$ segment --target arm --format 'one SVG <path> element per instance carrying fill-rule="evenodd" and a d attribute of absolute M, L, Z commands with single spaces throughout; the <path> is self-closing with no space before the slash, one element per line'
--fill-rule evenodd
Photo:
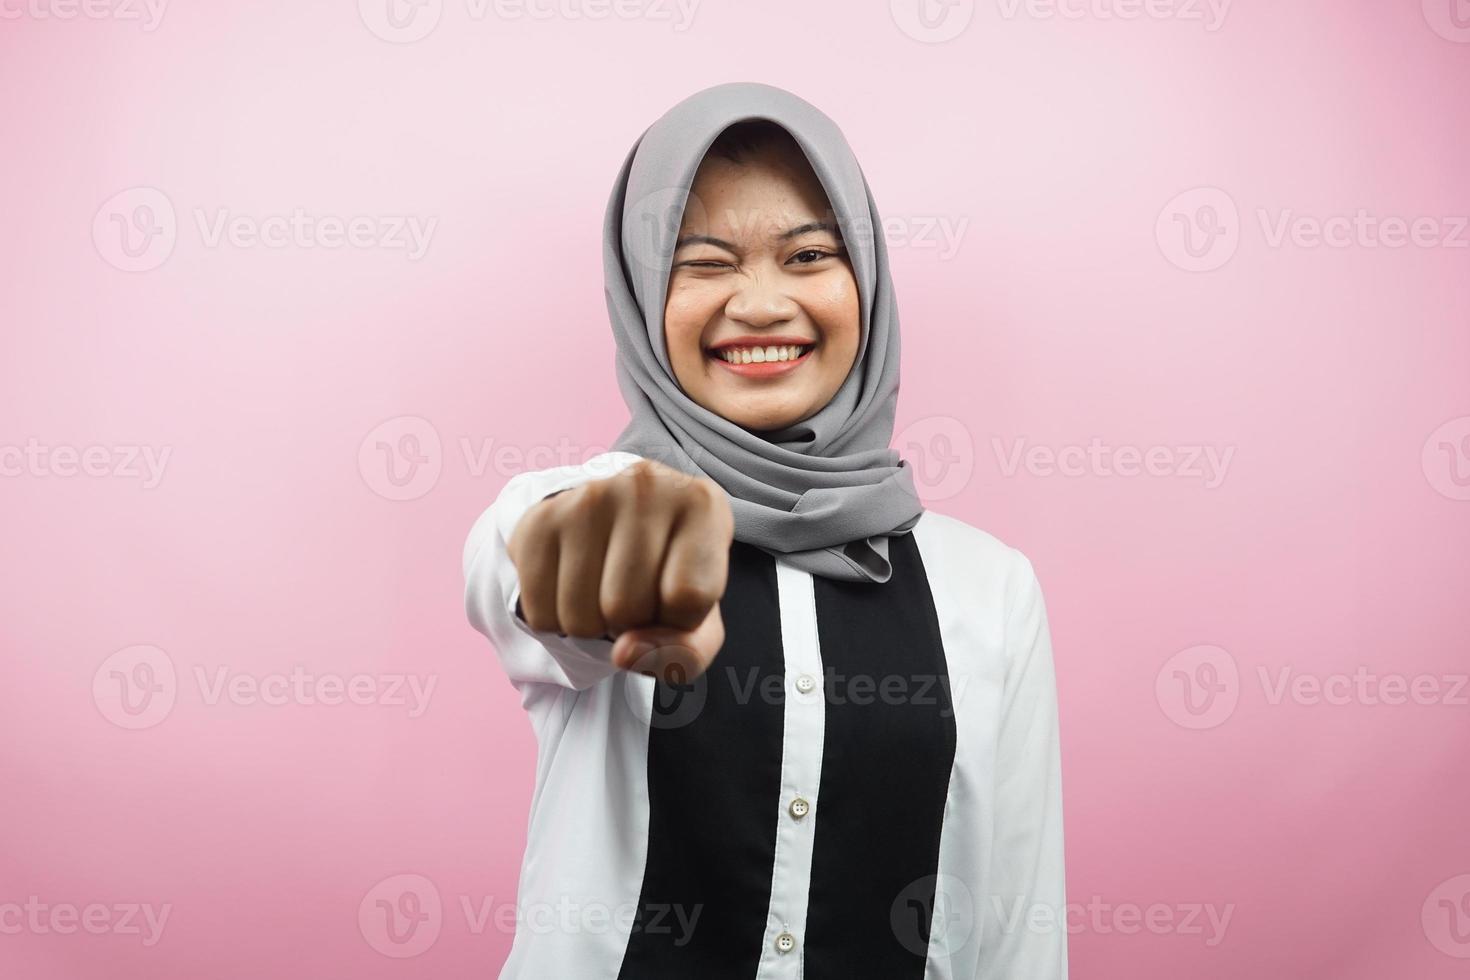
<path fill-rule="evenodd" d="M 1064 980 L 1067 976 L 1067 945 L 1060 745 L 1055 677 L 1049 626 L 1043 596 L 1031 562 L 1018 551 L 1008 584 L 1006 638 L 1008 665 L 1001 711 L 997 757 L 995 825 L 990 884 L 985 888 L 986 903 L 999 902 L 1001 907 L 982 910 L 986 925 L 977 977 L 1017 980 Z"/>
<path fill-rule="evenodd" d="M 641 458 L 631 453 L 613 452 L 589 460 L 587 464 L 521 473 L 511 478 L 498 496 L 472 527 L 464 548 L 465 604 L 470 623 L 491 641 L 509 678 L 518 687 L 529 682 L 547 683 L 578 690 L 586 689 L 617 670 L 610 659 L 613 640 L 572 637 L 557 632 L 533 630 L 520 615 L 520 583 L 515 566 L 508 555 L 507 544 L 521 516 L 540 500 L 590 481 L 608 477 Z"/>

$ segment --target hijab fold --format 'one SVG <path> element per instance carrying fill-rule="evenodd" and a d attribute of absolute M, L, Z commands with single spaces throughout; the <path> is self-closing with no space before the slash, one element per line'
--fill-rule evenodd
<path fill-rule="evenodd" d="M 622 165 L 608 205 L 604 226 L 605 295 L 615 336 L 617 381 L 632 418 L 612 446 L 715 481 L 730 495 L 736 537 L 813 574 L 846 581 L 885 582 L 891 576 L 887 537 L 912 530 L 923 512 L 910 469 L 891 446 L 899 382 L 899 324 L 887 253 L 876 206 L 856 159 L 837 125 L 817 108 L 785 90 L 761 83 L 737 82 L 706 88 L 675 105 L 640 136 Z M 851 261 L 860 294 L 861 334 L 855 364 L 831 401 L 811 417 L 776 431 L 752 432 L 691 400 L 678 385 L 665 348 L 663 316 L 675 242 L 687 207 L 700 206 L 689 192 L 707 148 L 731 124 L 752 119 L 771 120 L 786 129 L 801 147 L 826 192 Z"/>

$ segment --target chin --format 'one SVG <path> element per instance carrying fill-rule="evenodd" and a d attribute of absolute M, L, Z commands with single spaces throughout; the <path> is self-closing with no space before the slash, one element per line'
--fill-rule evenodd
<path fill-rule="evenodd" d="M 763 432 L 779 430 L 800 421 L 810 413 L 784 412 L 777 414 L 764 414 L 749 416 L 742 415 L 738 413 L 724 416 L 742 427 L 754 432 Z"/>
<path fill-rule="evenodd" d="M 776 404 L 765 404 L 753 405 L 749 399 L 722 398 L 694 399 L 723 418 L 749 431 L 761 432 L 778 430 L 799 422 L 815 413 L 820 406 L 813 407 L 810 403 L 804 400 L 802 404 L 792 404 L 789 399 Z"/>

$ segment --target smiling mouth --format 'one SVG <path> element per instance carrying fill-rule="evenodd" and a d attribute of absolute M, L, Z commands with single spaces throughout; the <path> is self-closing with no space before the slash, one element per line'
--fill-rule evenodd
<path fill-rule="evenodd" d="M 746 378 L 769 378 L 783 376 L 797 369 L 809 359 L 816 344 L 782 344 L 765 346 L 745 345 L 731 345 L 707 350 L 708 356 L 723 369 Z"/>
<path fill-rule="evenodd" d="M 711 355 L 732 365 L 797 362 L 814 348 L 815 344 L 796 345 L 752 346 L 732 346 L 710 350 Z"/>

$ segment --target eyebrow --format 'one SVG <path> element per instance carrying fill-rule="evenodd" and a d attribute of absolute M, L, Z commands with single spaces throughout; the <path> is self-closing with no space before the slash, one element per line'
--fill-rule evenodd
<path fill-rule="evenodd" d="M 837 232 L 831 223 L 821 220 L 816 220 L 794 227 L 783 232 L 778 237 L 777 241 L 785 241 L 813 231 L 825 231 L 837 236 Z M 716 237 L 700 234 L 692 234 L 679 238 L 676 242 L 675 251 L 692 244 L 709 244 L 733 252 L 739 251 L 732 243 Z"/>

